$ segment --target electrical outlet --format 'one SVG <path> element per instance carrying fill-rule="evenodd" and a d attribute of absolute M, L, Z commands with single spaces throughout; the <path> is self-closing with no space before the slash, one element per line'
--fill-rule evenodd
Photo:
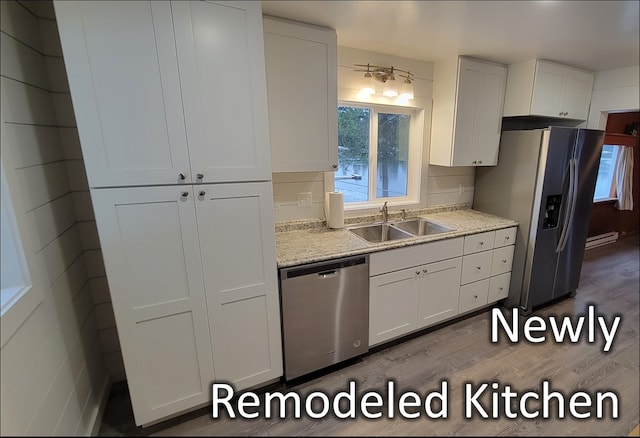
<path fill-rule="evenodd" d="M 312 205 L 312 193 L 310 192 L 303 192 L 297 194 L 297 203 L 298 207 L 311 207 Z"/>

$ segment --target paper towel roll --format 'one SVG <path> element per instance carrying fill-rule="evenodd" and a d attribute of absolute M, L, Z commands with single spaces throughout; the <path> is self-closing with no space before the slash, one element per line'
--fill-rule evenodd
<path fill-rule="evenodd" d="M 325 195 L 325 212 L 327 220 L 327 225 L 331 228 L 344 228 L 344 195 L 340 192 L 327 192 Z"/>

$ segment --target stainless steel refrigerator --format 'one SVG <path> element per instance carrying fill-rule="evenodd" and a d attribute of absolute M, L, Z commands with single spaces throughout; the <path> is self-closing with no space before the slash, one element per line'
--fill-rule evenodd
<path fill-rule="evenodd" d="M 510 307 L 519 307 L 525 315 L 533 309 L 563 296 L 575 294 L 578 286 L 604 135 L 604 131 L 561 127 L 552 127 L 543 129 L 508 131 L 502 132 L 497 166 L 477 168 L 473 208 L 477 210 L 516 220 L 519 224 L 515 247 L 509 295 L 504 304 Z"/>

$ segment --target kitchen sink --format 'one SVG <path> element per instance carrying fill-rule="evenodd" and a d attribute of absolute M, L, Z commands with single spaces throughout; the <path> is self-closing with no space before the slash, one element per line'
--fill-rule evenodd
<path fill-rule="evenodd" d="M 393 222 L 392 226 L 416 236 L 430 235 L 443 233 L 451 231 L 453 230 L 423 218 L 414 218 L 403 221 Z"/>
<path fill-rule="evenodd" d="M 347 230 L 370 242 L 374 243 L 404 239 L 413 237 L 413 235 L 407 232 L 395 227 L 388 223 L 381 223 L 377 224 L 374 224 L 350 227 Z"/>

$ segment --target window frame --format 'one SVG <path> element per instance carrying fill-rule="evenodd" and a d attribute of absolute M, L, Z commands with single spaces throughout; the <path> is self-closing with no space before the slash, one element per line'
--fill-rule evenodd
<path fill-rule="evenodd" d="M 344 210 L 362 210 L 380 207 L 386 202 L 391 206 L 399 206 L 419 204 L 420 200 L 420 193 L 423 144 L 423 125 L 424 109 L 416 107 L 380 104 L 380 103 L 339 100 L 338 107 L 350 107 L 367 108 L 370 112 L 369 137 L 368 184 L 368 200 L 357 202 L 344 202 Z M 378 161 L 378 117 L 379 113 L 410 115 L 409 137 L 407 167 L 407 192 L 406 196 L 380 198 L 376 196 L 377 191 Z M 335 188 L 335 172 L 331 172 L 333 185 Z"/>
<path fill-rule="evenodd" d="M 44 299 L 44 291 L 41 284 L 33 239 L 28 232 L 27 226 L 28 222 L 25 211 L 19 199 L 24 199 L 24 192 L 21 188 L 15 170 L 11 164 L 15 162 L 11 154 L 11 147 L 9 143 L 2 108 L 7 104 L 2 96 L 0 110 L 0 141 L 2 145 L 0 149 L 0 165 L 2 169 L 1 195 L 6 206 L 10 208 L 9 212 L 12 223 L 14 241 L 20 246 L 20 256 L 25 284 L 20 287 L 18 292 L 13 294 L 7 307 L 0 312 L 0 348 L 6 344 Z"/>
<path fill-rule="evenodd" d="M 621 149 L 621 145 L 611 144 L 603 144 L 603 151 L 605 146 L 611 146 L 615 147 L 615 159 L 612 160 L 612 168 L 611 181 L 609 193 L 608 197 L 595 198 L 595 186 L 594 189 L 594 194 L 593 203 L 597 203 L 613 201 L 617 201 L 617 196 L 616 171 L 620 154 Z M 596 187 L 598 183 L 598 178 L 596 175 Z M 602 156 L 602 152 L 601 151 L 600 161 Z"/>

